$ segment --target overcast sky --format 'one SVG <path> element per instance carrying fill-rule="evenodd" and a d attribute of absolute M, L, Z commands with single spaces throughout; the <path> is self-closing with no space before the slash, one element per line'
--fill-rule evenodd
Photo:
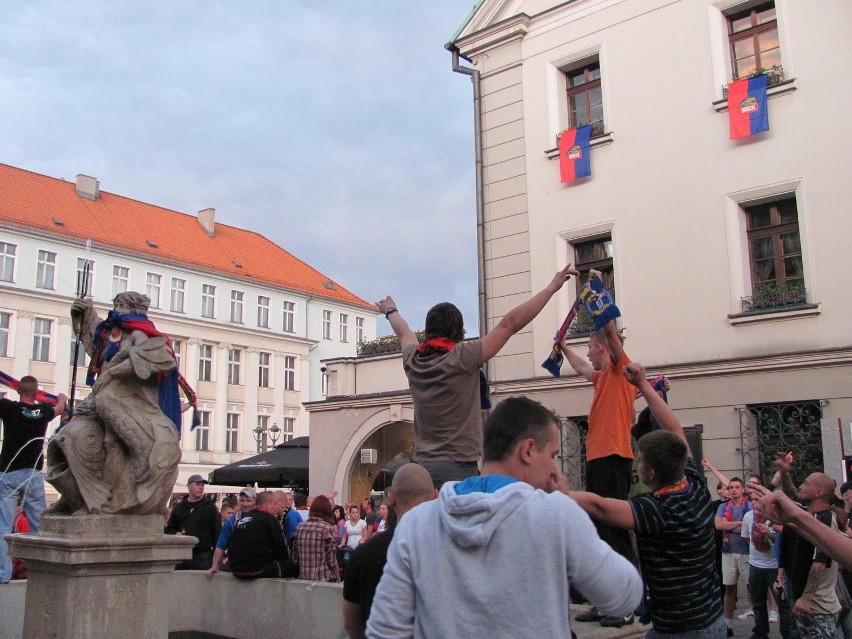
<path fill-rule="evenodd" d="M 371 303 L 392 293 L 413 328 L 422 328 L 425 312 L 434 302 L 450 300 L 463 310 L 469 335 L 477 333 L 475 207 L 472 90 L 468 77 L 451 71 L 451 56 L 443 47 L 468 14 L 474 0 L 309 0 L 206 1 L 153 2 L 58 0 L 1 0 L 0 5 L 0 162 L 73 182 L 78 172 L 98 178 L 103 190 L 190 214 L 213 206 L 218 221 L 259 232 Z M 378 335 L 391 333 L 388 323 L 378 318 Z"/>

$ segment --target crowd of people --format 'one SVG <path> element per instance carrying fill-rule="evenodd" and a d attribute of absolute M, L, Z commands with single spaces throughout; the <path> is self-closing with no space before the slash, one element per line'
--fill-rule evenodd
<path fill-rule="evenodd" d="M 810 473 L 798 487 L 793 481 L 794 454 L 779 453 L 775 475 L 767 486 L 760 476 L 728 477 L 706 459 L 696 460 L 677 416 L 666 401 L 670 385 L 664 376 L 650 381 L 645 368 L 628 357 L 614 322 L 620 313 L 594 269 L 578 295 L 596 324 L 584 358 L 558 336 L 553 353 L 593 386 L 586 446 L 586 486 L 583 492 L 572 487 L 555 462 L 561 447 L 559 418 L 544 405 L 525 397 L 508 397 L 492 408 L 482 368 L 578 272 L 569 265 L 557 273 L 545 289 L 506 314 L 484 337 L 465 341 L 462 315 L 453 304 L 439 303 L 428 312 L 422 344 L 389 296 L 376 304 L 399 337 L 415 415 L 412 461 L 394 473 L 386 502 L 334 503 L 335 493 L 310 498 L 302 492 L 241 490 L 236 503 L 225 502 L 220 510 L 205 493 L 206 480 L 198 474 L 188 478 L 187 493 L 169 512 L 164 532 L 198 538 L 191 557 L 176 569 L 205 570 L 209 579 L 225 569 L 238 579 L 293 578 L 343 583 L 342 615 L 349 638 L 505 636 L 572 636 L 570 602 L 580 599 L 591 605 L 576 621 L 620 628 L 639 620 L 649 625 L 648 639 L 720 639 L 733 636 L 735 610 L 749 604 L 741 618 L 754 618 L 750 639 L 767 639 L 773 622 L 784 639 L 852 639 L 852 543 L 848 512 L 852 507 L 852 481 L 839 487 L 825 472 Z M 5 470 L 0 480 L 3 525 L 24 484 L 38 479 L 30 472 L 22 485 L 14 459 L 22 456 L 37 470 L 23 440 L 38 437 L 54 414 L 52 408 L 36 406 L 33 383 L 21 381 L 21 402 L 0 401 L 7 434 L 0 457 Z M 715 502 L 707 486 L 706 473 L 717 479 Z M 647 405 L 634 422 L 634 402 L 641 397 Z M 32 519 L 25 501 L 22 508 L 36 531 L 40 512 Z M 0 582 L 12 573 L 0 562 Z M 481 410 L 491 409 L 483 424 Z"/>

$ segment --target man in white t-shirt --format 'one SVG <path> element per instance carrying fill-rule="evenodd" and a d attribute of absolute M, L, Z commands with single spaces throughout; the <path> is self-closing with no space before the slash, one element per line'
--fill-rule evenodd
<path fill-rule="evenodd" d="M 751 510 L 743 515 L 741 536 L 749 542 L 749 590 L 754 616 L 754 627 L 751 635 L 752 639 L 768 639 L 769 629 L 769 617 L 767 603 L 767 597 L 777 577 L 778 565 L 774 550 L 774 543 L 777 532 L 767 521 L 759 511 Z"/>

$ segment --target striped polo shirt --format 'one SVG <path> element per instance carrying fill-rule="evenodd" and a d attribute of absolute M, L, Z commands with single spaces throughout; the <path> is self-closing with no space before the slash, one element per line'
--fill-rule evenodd
<path fill-rule="evenodd" d="M 715 567 L 714 514 L 710 496 L 703 476 L 693 459 L 689 457 L 685 473 L 688 484 L 680 490 L 669 492 L 665 490 L 644 494 L 629 500 L 634 514 L 642 574 L 648 587 L 651 618 L 654 628 L 660 632 L 680 632 L 705 628 L 722 615 L 721 594 Z"/>

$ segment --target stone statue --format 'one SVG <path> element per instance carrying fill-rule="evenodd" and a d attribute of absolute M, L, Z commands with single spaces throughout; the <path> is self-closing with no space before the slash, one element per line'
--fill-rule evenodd
<path fill-rule="evenodd" d="M 71 308 L 72 319 L 80 329 L 81 340 L 92 360 L 87 381 L 92 387 L 91 394 L 75 406 L 73 417 L 48 441 L 46 479 L 60 492 L 61 498 L 50 511 L 60 514 L 160 514 L 172 493 L 180 458 L 179 433 L 180 413 L 175 356 L 165 335 L 156 330 L 146 315 L 150 302 L 147 296 L 134 292 L 125 292 L 115 296 L 113 309 L 102 322 L 89 299 L 76 299 Z"/>

